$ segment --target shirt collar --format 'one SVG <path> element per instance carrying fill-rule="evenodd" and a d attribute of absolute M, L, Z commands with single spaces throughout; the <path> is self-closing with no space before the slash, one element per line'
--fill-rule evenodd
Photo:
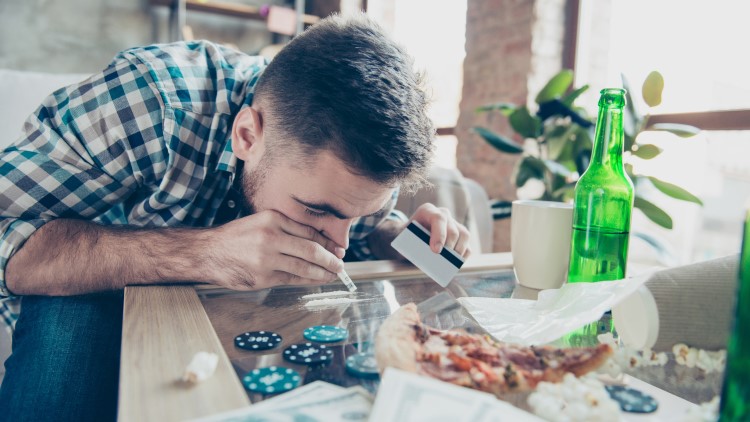
<path fill-rule="evenodd" d="M 229 172 L 233 174 L 236 172 L 237 164 L 237 158 L 234 154 L 232 148 L 232 144 L 231 139 L 227 139 L 224 149 L 221 154 L 217 165 L 216 170 Z"/>

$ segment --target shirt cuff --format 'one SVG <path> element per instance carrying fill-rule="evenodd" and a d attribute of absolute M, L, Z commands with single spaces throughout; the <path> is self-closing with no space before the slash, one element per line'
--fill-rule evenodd
<path fill-rule="evenodd" d="M 39 228 L 48 222 L 42 219 L 26 220 L 15 219 L 8 224 L 8 220 L 4 221 L 0 220 L 0 229 L 3 233 L 0 237 L 0 297 L 14 296 L 7 288 L 6 284 L 5 269 L 10 259 L 32 234 Z"/>

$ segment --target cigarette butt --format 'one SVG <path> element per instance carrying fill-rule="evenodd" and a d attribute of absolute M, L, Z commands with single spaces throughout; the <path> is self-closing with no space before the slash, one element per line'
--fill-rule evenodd
<path fill-rule="evenodd" d="M 342 272 L 337 273 L 337 274 L 339 278 L 347 287 L 350 292 L 353 292 L 357 290 L 356 286 L 348 275 L 345 270 L 340 271 Z"/>

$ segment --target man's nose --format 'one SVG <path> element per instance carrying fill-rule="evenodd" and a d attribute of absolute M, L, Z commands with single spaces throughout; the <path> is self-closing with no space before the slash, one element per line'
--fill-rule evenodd
<path fill-rule="evenodd" d="M 327 223 L 321 231 L 324 235 L 333 241 L 339 246 L 347 250 L 349 243 L 349 230 L 353 222 L 353 219 L 347 219 L 345 220 L 335 220 Z"/>

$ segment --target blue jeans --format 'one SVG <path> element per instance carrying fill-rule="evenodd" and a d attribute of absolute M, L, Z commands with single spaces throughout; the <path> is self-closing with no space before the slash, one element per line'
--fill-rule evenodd
<path fill-rule="evenodd" d="M 26 296 L 22 298 L 20 315 L 13 337 L 12 353 L 5 363 L 6 373 L 0 389 L 0 421 L 104 421 L 116 419 L 123 304 L 123 295 L 121 291 L 66 297 Z"/>

